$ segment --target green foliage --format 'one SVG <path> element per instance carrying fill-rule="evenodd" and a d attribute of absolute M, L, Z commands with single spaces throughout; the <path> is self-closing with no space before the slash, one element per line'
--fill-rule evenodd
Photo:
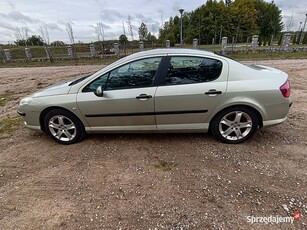
<path fill-rule="evenodd" d="M 279 38 L 278 45 L 281 45 L 282 44 L 282 40 L 284 35 L 284 33 L 281 33 Z"/>
<path fill-rule="evenodd" d="M 32 35 L 31 37 L 27 38 L 27 40 L 22 39 L 20 40 L 15 41 L 15 44 L 19 46 L 43 46 L 44 44 L 43 40 L 40 36 Z"/>
<path fill-rule="evenodd" d="M 145 23 L 142 22 L 140 27 L 139 28 L 138 32 L 139 34 L 139 39 L 142 41 L 147 40 L 148 33 L 148 29 Z"/>
<path fill-rule="evenodd" d="M 128 39 L 126 35 L 122 34 L 121 36 L 120 34 L 119 41 L 119 42 L 121 45 L 126 44 L 128 43 Z"/>
<path fill-rule="evenodd" d="M 171 170 L 172 166 L 176 165 L 174 163 L 163 160 L 158 160 L 158 164 L 153 165 L 156 166 L 154 167 L 160 169 L 164 171 L 168 171 Z"/>
<path fill-rule="evenodd" d="M 153 35 L 149 32 L 147 36 L 147 40 L 148 42 L 152 42 L 156 43 L 157 41 L 157 40 L 156 36 Z"/>
<path fill-rule="evenodd" d="M 297 34 L 295 33 L 293 37 L 292 43 L 295 44 L 297 43 Z"/>
<path fill-rule="evenodd" d="M 5 93 L 0 95 L 0 107 L 4 106 L 11 98 L 12 94 L 11 92 L 6 91 Z"/>
<path fill-rule="evenodd" d="M 7 117 L 0 121 L 0 138 L 5 138 L 9 137 L 11 133 L 18 129 L 21 125 L 21 119 L 18 117 Z"/>
<path fill-rule="evenodd" d="M 200 44 L 211 44 L 213 37 L 216 44 L 221 43 L 220 38 L 225 36 L 229 38 L 230 42 L 234 38 L 235 42 L 246 42 L 247 38 L 256 34 L 260 36 L 262 42 L 265 44 L 269 43 L 272 35 L 277 36 L 283 28 L 282 25 L 282 21 L 281 10 L 276 6 L 274 2 L 269 3 L 262 0 L 230 0 L 226 1 L 208 0 L 205 4 L 191 12 L 185 12 L 183 15 L 183 40 L 190 43 L 194 38 L 198 38 L 200 40 Z M 169 19 L 160 30 L 159 42 L 163 42 L 166 40 L 171 40 L 171 44 L 178 43 L 180 42 L 180 18 L 176 16 Z"/>

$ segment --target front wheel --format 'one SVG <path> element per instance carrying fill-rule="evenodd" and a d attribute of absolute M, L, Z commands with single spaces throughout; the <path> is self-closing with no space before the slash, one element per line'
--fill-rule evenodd
<path fill-rule="evenodd" d="M 53 139 L 62 144 L 71 144 L 75 143 L 79 141 L 83 138 L 85 132 L 82 124 L 76 116 L 69 112 L 61 109 L 56 109 L 47 113 L 45 117 L 44 122 L 45 129 L 48 135 L 52 137 Z"/>
<path fill-rule="evenodd" d="M 246 107 L 236 106 L 237 107 L 232 107 L 224 110 L 217 114 L 213 120 L 211 126 L 211 130 L 214 136 L 221 141 L 226 143 L 235 144 L 243 142 L 251 137 L 255 132 L 259 124 L 258 118 L 256 114 L 253 110 Z"/>

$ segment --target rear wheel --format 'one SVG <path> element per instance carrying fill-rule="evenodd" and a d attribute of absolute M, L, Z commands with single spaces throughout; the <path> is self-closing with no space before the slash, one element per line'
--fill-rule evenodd
<path fill-rule="evenodd" d="M 214 136 L 221 141 L 227 143 L 235 144 L 243 142 L 251 137 L 255 132 L 259 124 L 258 118 L 256 114 L 253 110 L 246 107 L 236 106 L 237 107 L 232 107 L 224 110 L 217 114 L 213 120 L 211 125 L 211 129 Z"/>
<path fill-rule="evenodd" d="M 79 141 L 83 138 L 85 133 L 83 125 L 75 115 L 67 111 L 60 109 L 56 109 L 47 113 L 45 117 L 44 122 L 45 129 L 48 135 L 52 137 L 53 139 L 62 144 L 71 144 L 75 143 Z"/>

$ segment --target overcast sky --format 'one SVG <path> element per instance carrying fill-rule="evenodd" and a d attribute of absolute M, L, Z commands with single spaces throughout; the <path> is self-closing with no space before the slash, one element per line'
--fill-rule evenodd
<path fill-rule="evenodd" d="M 125 0 L 87 0 L 85 1 L 75 0 L 0 0 L 0 43 L 6 44 L 16 40 L 15 34 L 17 27 L 21 28 L 25 27 L 29 28 L 29 35 L 35 34 L 40 35 L 39 26 L 43 24 L 48 28 L 50 41 L 60 40 L 69 43 L 69 38 L 66 29 L 66 23 L 71 22 L 74 33 L 75 41 L 81 41 L 88 42 L 97 40 L 94 27 L 100 22 L 104 24 L 105 40 L 117 38 L 123 33 L 124 29 L 129 40 L 131 40 L 128 31 L 127 19 L 129 14 L 131 17 L 131 23 L 133 27 L 134 38 L 137 39 L 138 35 L 137 29 L 143 21 L 146 24 L 150 32 L 157 36 L 159 28 L 164 21 L 168 20 L 170 16 L 180 15 L 178 11 L 181 7 L 187 11 L 191 11 L 202 5 L 207 0 Z M 287 28 L 290 24 L 291 28 L 297 30 L 300 22 L 304 22 L 307 11 L 307 0 L 275 0 L 275 3 L 283 10 L 284 23 Z M 293 14 L 293 22 L 289 24 L 291 18 Z"/>

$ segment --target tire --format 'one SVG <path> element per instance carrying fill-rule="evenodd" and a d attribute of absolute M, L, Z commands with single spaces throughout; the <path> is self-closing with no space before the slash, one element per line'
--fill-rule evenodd
<path fill-rule="evenodd" d="M 65 110 L 59 109 L 54 109 L 47 113 L 47 114 L 44 119 L 44 126 L 47 134 L 56 141 L 62 144 L 72 144 L 78 142 L 84 137 L 85 133 L 84 127 L 80 120 L 73 114 Z"/>
<path fill-rule="evenodd" d="M 257 115 L 252 109 L 246 107 L 240 106 L 234 106 L 236 107 L 231 107 L 224 110 L 217 114 L 212 121 L 211 126 L 211 130 L 214 136 L 219 140 L 226 143 L 235 144 L 241 143 L 252 137 L 255 132 L 258 128 L 259 122 Z"/>

